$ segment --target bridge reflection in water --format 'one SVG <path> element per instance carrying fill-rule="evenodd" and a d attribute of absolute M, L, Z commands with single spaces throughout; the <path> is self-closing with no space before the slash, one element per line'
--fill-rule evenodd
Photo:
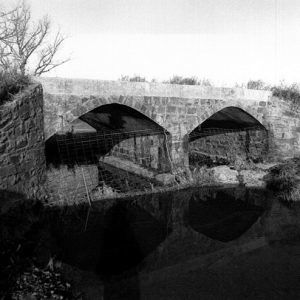
<path fill-rule="evenodd" d="M 94 202 L 89 211 L 88 224 L 79 224 L 75 213 L 70 213 L 68 222 L 64 218 L 64 224 L 68 223 L 70 225 L 59 227 L 64 229 L 57 232 L 63 252 L 63 260 L 85 269 L 90 269 L 98 273 L 105 278 L 109 276 L 119 274 L 136 267 L 148 256 L 155 260 L 147 265 L 148 269 L 158 265 L 161 267 L 169 262 L 175 263 L 181 260 L 183 255 L 186 259 L 190 259 L 204 252 L 215 251 L 227 246 L 222 242 L 228 242 L 237 239 L 250 229 L 246 235 L 251 239 L 252 233 L 251 228 L 264 213 L 268 206 L 267 192 L 260 190 L 246 191 L 247 195 L 245 200 L 245 194 L 235 195 L 235 189 L 198 189 L 153 195 L 146 195 L 122 200 Z M 253 230 L 256 236 L 263 236 L 263 231 L 261 224 L 257 224 Z M 175 245 L 183 241 L 185 242 L 184 248 L 189 250 L 184 252 Z M 209 241 L 210 247 L 206 249 L 205 241 Z M 173 255 L 178 251 L 182 251 L 181 256 Z M 82 208 L 79 214 L 83 215 Z M 163 257 L 169 254 L 169 258 Z"/>
<path fill-rule="evenodd" d="M 264 208 L 247 202 L 240 199 L 235 199 L 228 192 L 220 190 L 214 192 L 214 196 L 204 202 L 197 193 L 193 194 L 189 203 L 189 210 L 188 217 L 190 226 L 196 231 L 216 240 L 227 242 L 235 239 L 242 235 L 246 231 L 254 224 L 264 211 Z"/>
<path fill-rule="evenodd" d="M 132 293 L 138 294 L 139 284 L 139 275 L 147 276 L 170 267 L 177 269 L 177 265 L 216 253 L 219 258 L 235 251 L 240 252 L 244 244 L 254 243 L 259 239 L 264 238 L 266 213 L 270 208 L 269 192 L 262 190 L 230 189 L 189 189 L 189 190 L 142 196 L 119 200 L 104 200 L 100 202 L 93 202 L 92 207 L 78 207 L 70 208 L 69 213 L 61 219 L 56 220 L 54 228 L 55 233 L 61 253 L 60 257 L 64 262 L 97 275 L 105 285 L 106 293 L 116 294 L 120 293 L 135 298 Z M 205 259 L 200 264 L 211 263 L 213 258 Z M 87 219 L 84 214 L 89 214 Z"/>

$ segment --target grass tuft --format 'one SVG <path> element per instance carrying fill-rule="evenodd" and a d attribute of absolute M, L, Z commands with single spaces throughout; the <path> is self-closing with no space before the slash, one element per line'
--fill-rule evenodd
<path fill-rule="evenodd" d="M 18 73 L 15 71 L 8 72 L 6 71 L 0 70 L 0 105 L 2 105 L 7 102 L 12 100 L 14 95 L 18 93 L 22 90 L 27 86 L 29 85 L 30 81 L 30 77 L 28 76 L 22 75 Z"/>

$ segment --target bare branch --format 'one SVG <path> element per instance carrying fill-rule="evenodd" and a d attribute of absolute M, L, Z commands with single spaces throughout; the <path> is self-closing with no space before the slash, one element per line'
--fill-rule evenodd
<path fill-rule="evenodd" d="M 24 75 L 27 71 L 28 66 L 32 61 L 37 60 L 36 66 L 32 68 L 34 75 L 38 76 L 55 68 L 70 60 L 68 58 L 54 63 L 54 58 L 65 39 L 58 31 L 56 34 L 53 43 L 48 43 L 47 40 L 50 32 L 51 24 L 49 18 L 46 16 L 33 25 L 31 18 L 31 13 L 30 8 L 24 1 L 22 3 L 10 11 L 6 12 L 0 12 L 0 66 L 4 69 L 9 68 L 9 65 L 17 66 L 19 72 Z"/>
<path fill-rule="evenodd" d="M 36 68 L 33 73 L 35 76 L 39 76 L 44 73 L 48 72 L 53 69 L 65 63 L 70 60 L 69 58 L 61 61 L 55 62 L 53 60 L 59 48 L 65 39 L 62 35 L 61 35 L 59 31 L 56 36 L 52 45 L 49 45 L 45 48 L 40 51 L 40 54 L 38 63 Z"/>

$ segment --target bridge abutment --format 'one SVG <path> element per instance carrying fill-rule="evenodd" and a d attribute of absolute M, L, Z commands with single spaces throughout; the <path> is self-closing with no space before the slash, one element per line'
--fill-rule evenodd
<path fill-rule="evenodd" d="M 184 136 L 180 139 L 172 140 L 171 144 L 170 142 L 171 153 L 172 167 L 172 171 L 175 173 L 183 171 L 187 171 L 189 168 L 189 159 L 188 140 L 188 136 Z"/>
<path fill-rule="evenodd" d="M 269 147 L 269 156 L 273 159 L 281 159 L 293 157 L 300 155 L 300 109 L 291 103 L 286 101 L 281 100 L 273 96 L 269 105 L 265 112 L 264 119 L 264 125 L 268 131 Z"/>

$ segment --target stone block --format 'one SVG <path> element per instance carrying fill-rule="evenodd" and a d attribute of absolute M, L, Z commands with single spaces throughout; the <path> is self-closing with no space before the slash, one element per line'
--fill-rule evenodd
<path fill-rule="evenodd" d="M 15 174 L 17 171 L 17 170 L 15 165 L 8 165 L 6 166 L 0 167 L 0 176 L 3 177 L 8 177 Z"/>
<path fill-rule="evenodd" d="M 30 109 L 29 105 L 22 105 L 20 108 L 19 112 L 18 113 L 19 115 L 23 120 L 29 118 L 30 116 Z"/>
<path fill-rule="evenodd" d="M 7 147 L 7 144 L 9 143 L 3 143 L 3 141 L 0 145 L 0 154 L 3 154 L 5 151 Z"/>
<path fill-rule="evenodd" d="M 167 113 L 174 114 L 172 113 L 176 113 L 177 107 L 175 106 L 170 106 L 172 105 L 168 106 L 167 107 Z"/>
<path fill-rule="evenodd" d="M 28 143 L 27 137 L 20 137 L 22 138 L 18 138 L 16 144 L 16 149 L 20 149 L 26 147 Z"/>
<path fill-rule="evenodd" d="M 196 114 L 196 111 L 197 113 L 196 107 L 188 107 L 187 110 L 187 114 Z"/>
<path fill-rule="evenodd" d="M 225 184 L 239 184 L 238 176 L 238 172 L 235 170 L 230 169 L 228 166 L 220 166 L 212 168 L 211 169 L 214 180 L 216 183 Z"/>
<path fill-rule="evenodd" d="M 10 157 L 10 162 L 15 165 L 17 165 L 20 161 L 20 155 L 13 155 L 11 156 Z"/>

